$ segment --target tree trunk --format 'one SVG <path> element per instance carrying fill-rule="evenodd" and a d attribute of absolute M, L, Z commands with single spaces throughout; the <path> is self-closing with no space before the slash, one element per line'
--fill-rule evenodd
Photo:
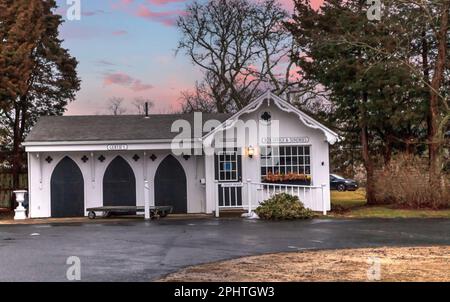
<path fill-rule="evenodd" d="M 363 103 L 361 107 L 361 112 L 360 123 L 361 133 L 360 137 L 362 148 L 362 157 L 363 161 L 366 171 L 366 196 L 368 204 L 377 204 L 375 193 L 374 182 L 374 165 L 370 155 L 369 138 L 367 123 L 366 118 L 366 112 L 365 107 L 368 100 L 368 94 L 363 92 Z"/>
<path fill-rule="evenodd" d="M 440 27 L 436 37 L 438 44 L 438 51 L 433 76 L 431 83 L 430 95 L 429 114 L 430 121 L 429 125 L 428 138 L 430 162 L 430 172 L 432 181 L 436 180 L 441 168 L 441 146 L 442 144 L 438 129 L 439 121 L 439 92 L 441 88 L 444 77 L 444 72 L 446 64 L 447 46 L 447 35 L 449 24 L 449 15 L 450 3 L 448 2 L 443 5 L 443 11 L 442 11 Z"/>
<path fill-rule="evenodd" d="M 428 57 L 429 55 L 429 48 L 428 41 L 426 35 L 426 30 L 422 30 L 422 41 L 421 45 L 422 51 L 421 53 L 422 57 L 422 65 L 423 79 L 424 83 L 430 84 L 430 69 Z M 427 133 L 428 141 L 432 134 L 432 116 L 429 109 L 431 104 L 428 103 L 427 126 Z M 424 88 L 427 92 L 427 95 L 425 96 L 428 100 L 430 102 L 430 90 L 426 84 L 424 84 Z M 407 145 L 407 153 L 412 155 L 411 149 L 411 145 L 409 142 Z M 431 158 L 430 145 L 428 145 L 429 151 L 428 158 L 430 164 L 431 162 Z"/>
<path fill-rule="evenodd" d="M 373 162 L 370 157 L 370 152 L 368 141 L 368 131 L 367 126 L 363 126 L 361 130 L 362 157 L 366 171 L 366 196 L 368 204 L 377 204 L 375 193 L 374 180 L 375 180 L 374 175 L 374 166 Z"/>
<path fill-rule="evenodd" d="M 20 146 L 21 142 L 20 129 L 20 110 L 18 105 L 16 103 L 15 108 L 15 113 L 13 131 L 13 143 L 11 155 L 11 166 L 12 180 L 13 190 L 19 189 L 19 183 L 21 164 L 21 155 Z M 15 208 L 15 204 L 14 199 L 11 199 L 10 206 L 11 210 Z"/>
<path fill-rule="evenodd" d="M 391 161 L 393 146 L 393 142 L 392 137 L 391 135 L 387 135 L 387 138 L 385 144 L 384 161 L 385 165 L 389 164 L 390 160 Z"/>
<path fill-rule="evenodd" d="M 410 137 L 409 136 L 406 140 L 406 153 L 409 155 L 414 155 L 415 151 L 414 139 Z"/>
<path fill-rule="evenodd" d="M 23 155 L 24 151 L 21 145 L 24 135 L 26 127 L 27 113 L 27 102 L 26 97 L 22 97 L 20 102 L 16 103 L 15 107 L 14 126 L 14 133 L 12 150 L 11 155 L 11 168 L 13 189 L 16 190 L 25 188 L 20 187 L 20 174 L 22 170 L 23 164 Z M 13 198 L 10 204 L 10 208 L 13 209 L 15 208 L 15 202 Z"/>

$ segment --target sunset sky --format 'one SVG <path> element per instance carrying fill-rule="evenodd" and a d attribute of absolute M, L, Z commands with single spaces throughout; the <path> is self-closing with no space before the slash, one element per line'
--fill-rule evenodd
<path fill-rule="evenodd" d="M 135 113 L 131 104 L 135 97 L 143 97 L 151 99 L 155 104 L 154 113 L 165 113 L 179 106 L 180 91 L 194 88 L 195 81 L 201 79 L 201 73 L 182 52 L 175 57 L 175 49 L 180 36 L 174 24 L 177 17 L 183 13 L 185 7 L 191 0 L 81 0 L 81 20 L 71 21 L 66 19 L 67 0 L 58 0 L 58 11 L 66 21 L 62 26 L 60 32 L 64 45 L 79 62 L 78 72 L 82 82 L 76 101 L 68 105 L 68 115 L 107 113 L 107 100 L 111 97 L 121 97 L 125 99 L 129 109 L 127 113 Z M 282 0 L 283 6 L 292 11 L 291 0 Z M 317 7 L 324 0 L 315 0 L 313 5 Z"/>

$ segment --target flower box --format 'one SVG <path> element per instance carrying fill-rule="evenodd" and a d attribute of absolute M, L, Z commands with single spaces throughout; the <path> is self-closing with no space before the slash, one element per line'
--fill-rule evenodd
<path fill-rule="evenodd" d="M 279 184 L 294 185 L 310 185 L 311 183 L 311 176 L 303 174 L 294 173 L 282 174 L 273 174 L 269 173 L 268 175 L 264 177 L 263 181 L 267 183 Z"/>

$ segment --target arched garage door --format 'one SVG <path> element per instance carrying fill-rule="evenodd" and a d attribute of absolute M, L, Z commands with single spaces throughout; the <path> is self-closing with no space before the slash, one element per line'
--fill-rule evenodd
<path fill-rule="evenodd" d="M 136 181 L 134 173 L 129 164 L 120 155 L 111 162 L 106 170 L 103 180 L 103 206 L 136 206 Z"/>
<path fill-rule="evenodd" d="M 187 213 L 187 192 L 186 175 L 183 168 L 176 158 L 171 155 L 168 155 L 159 166 L 155 176 L 155 205 L 160 206 L 165 205 L 169 205 L 173 206 L 173 213 Z"/>
<path fill-rule="evenodd" d="M 73 160 L 68 157 L 64 157 L 58 164 L 52 174 L 51 181 L 51 216 L 56 218 L 69 217 L 80 217 L 84 216 L 84 182 L 81 170 Z"/>

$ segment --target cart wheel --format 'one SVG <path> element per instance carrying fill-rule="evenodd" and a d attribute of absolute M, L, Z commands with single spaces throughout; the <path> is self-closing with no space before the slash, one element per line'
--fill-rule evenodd
<path fill-rule="evenodd" d="M 151 211 L 151 219 L 154 220 L 156 219 L 157 221 L 160 217 L 160 214 L 158 210 L 154 210 L 156 211 Z"/>
<path fill-rule="evenodd" d="M 88 215 L 89 219 L 95 219 L 96 217 L 96 213 L 94 211 L 90 211 Z"/>
<path fill-rule="evenodd" d="M 165 211 L 160 211 L 159 214 L 160 217 L 163 218 L 167 217 L 168 213 Z"/>

